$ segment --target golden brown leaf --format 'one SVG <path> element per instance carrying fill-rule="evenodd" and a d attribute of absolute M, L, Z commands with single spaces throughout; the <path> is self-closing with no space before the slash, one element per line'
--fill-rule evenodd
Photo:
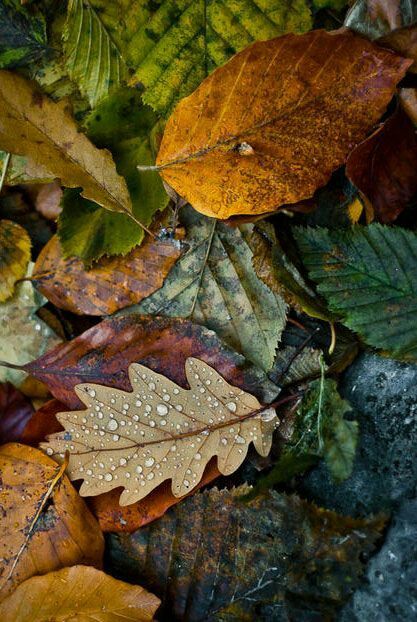
<path fill-rule="evenodd" d="M 0 604 L 0 619 L 9 622 L 78 622 L 90 620 L 96 622 L 118 622 L 122 619 L 126 622 L 151 622 L 161 600 L 141 587 L 117 580 L 101 571 L 89 566 L 77 565 L 26 580 L 18 587 L 14 593 Z"/>
<path fill-rule="evenodd" d="M 106 315 L 133 304 L 137 303 L 161 287 L 166 276 L 181 253 L 179 244 L 174 241 L 153 239 L 148 236 L 140 247 L 136 247 L 128 255 L 101 259 L 89 269 L 85 268 L 81 259 L 74 257 L 64 258 L 59 240 L 55 235 L 43 249 L 38 258 L 34 267 L 33 278 L 38 289 L 56 306 L 79 314 L 96 315 Z"/>
<path fill-rule="evenodd" d="M 84 479 L 79 493 L 84 496 L 92 496 L 123 486 L 119 505 L 128 505 L 142 499 L 166 479 L 172 479 L 172 492 L 177 497 L 184 496 L 198 484 L 209 460 L 217 454 L 219 471 L 226 476 L 235 471 L 245 459 L 249 446 L 252 442 L 260 455 L 265 456 L 270 452 L 273 431 L 278 420 L 273 408 L 263 407 L 255 397 L 228 383 L 212 368 L 198 359 L 187 358 L 185 369 L 189 390 L 183 389 L 165 377 L 141 365 L 133 364 L 129 367 L 129 378 L 133 389 L 132 393 L 98 385 L 88 384 L 78 385 L 75 390 L 88 409 L 57 414 L 57 418 L 67 432 L 52 435 L 42 446 L 48 454 L 62 459 L 66 450 L 71 451 L 68 472 L 71 479 Z"/>
<path fill-rule="evenodd" d="M 31 241 L 29 236 L 25 229 L 19 225 L 9 220 L 0 220 L 0 302 L 4 301 L 12 295 L 16 281 L 25 276 L 30 258 Z"/>
<path fill-rule="evenodd" d="M 73 564 L 84 563 L 101 567 L 104 544 L 103 538 L 96 521 L 65 475 L 50 488 L 59 470 L 59 466 L 39 450 L 19 444 L 12 443 L 0 447 L 0 470 L 2 477 L 2 488 L 0 494 L 0 504 L 2 511 L 0 522 L 0 600 L 4 599 L 19 584 L 33 575 L 45 573 Z"/>
<path fill-rule="evenodd" d="M 97 148 L 78 130 L 75 122 L 69 114 L 64 101 L 55 103 L 40 92 L 36 86 L 22 77 L 7 71 L 0 71 L 0 117 L 2 121 L 0 128 L 0 148 L 6 151 L 29 157 L 33 163 L 47 169 L 67 187 L 81 187 L 83 196 L 112 211 L 131 213 L 131 202 L 125 181 L 117 172 L 111 154 L 106 150 Z"/>
<path fill-rule="evenodd" d="M 288 35 L 268 41 L 254 43 L 208 77 L 193 94 L 179 103 L 167 124 L 157 160 L 163 179 L 198 210 L 207 215 L 225 219 L 233 215 L 267 213 L 284 204 L 296 202 L 311 196 L 318 187 L 325 184 L 334 170 L 344 162 L 349 152 L 367 133 L 381 116 L 394 92 L 396 83 L 402 78 L 411 62 L 375 45 L 350 31 L 331 34 L 319 29 L 302 35 Z"/>

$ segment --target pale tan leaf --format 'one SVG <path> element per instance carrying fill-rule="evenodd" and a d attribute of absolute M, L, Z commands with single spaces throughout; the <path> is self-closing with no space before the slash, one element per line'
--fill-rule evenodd
<path fill-rule="evenodd" d="M 131 213 L 131 202 L 125 181 L 117 172 L 111 154 L 106 150 L 97 148 L 79 131 L 64 102 L 55 103 L 41 93 L 35 85 L 20 76 L 7 71 L 0 71 L 0 150 L 29 157 L 33 165 L 42 167 L 61 180 L 62 184 L 67 187 L 81 187 L 83 196 L 112 211 Z"/>
<path fill-rule="evenodd" d="M 160 603 L 158 598 L 141 587 L 120 581 L 92 567 L 79 565 L 29 579 L 21 584 L 13 594 L 0 604 L 0 620 L 11 622 L 89 622 L 152 622 L 154 614 Z"/>
<path fill-rule="evenodd" d="M 179 498 L 198 485 L 209 459 L 217 455 L 219 471 L 226 476 L 235 471 L 244 460 L 251 442 L 263 457 L 269 453 L 272 441 L 272 433 L 278 420 L 273 408 L 263 407 L 255 397 L 229 384 L 212 368 L 198 359 L 188 357 L 185 368 L 189 390 L 185 390 L 166 378 L 139 364 L 129 366 L 129 377 L 133 389 L 131 393 L 99 385 L 81 384 L 76 387 L 77 396 L 87 405 L 87 410 L 61 413 L 56 416 L 66 431 L 51 435 L 43 447 L 48 454 L 62 459 L 66 450 L 70 452 L 68 471 L 71 480 L 84 479 L 79 493 L 84 496 L 97 495 L 120 486 L 124 486 L 119 505 L 128 505 L 142 499 L 163 481 L 172 479 L 172 493 Z"/>

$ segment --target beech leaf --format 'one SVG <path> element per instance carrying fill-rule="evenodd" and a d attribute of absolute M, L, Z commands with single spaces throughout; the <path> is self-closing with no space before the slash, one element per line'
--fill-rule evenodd
<path fill-rule="evenodd" d="M 30 259 L 31 240 L 25 229 L 19 225 L 9 220 L 0 220 L 0 302 L 3 302 L 12 295 L 16 281 L 24 277 L 26 273 Z"/>
<path fill-rule="evenodd" d="M 350 31 L 327 33 L 321 29 L 301 35 L 288 35 L 268 41 L 254 43 L 206 78 L 193 94 L 179 103 L 167 123 L 157 160 L 157 164 L 164 180 L 197 210 L 209 216 L 225 219 L 233 215 L 268 213 L 283 205 L 308 198 L 329 179 L 332 172 L 345 161 L 350 150 L 364 138 L 383 113 L 395 90 L 395 86 L 412 62 L 376 46 Z"/>
<path fill-rule="evenodd" d="M 119 622 L 121 618 L 127 622 L 151 622 L 160 603 L 159 599 L 139 586 L 122 582 L 90 566 L 76 565 L 74 566 L 29 579 L 20 585 L 15 592 L 0 604 L 0 619 L 9 622 L 36 622 L 61 622 L 72 621 Z"/>
<path fill-rule="evenodd" d="M 273 408 L 261 405 L 255 397 L 228 383 L 210 366 L 198 359 L 188 358 L 184 367 L 189 389 L 183 389 L 165 377 L 141 365 L 133 364 L 128 369 L 132 393 L 93 384 L 79 385 L 74 389 L 88 410 L 59 413 L 56 417 L 64 427 L 65 433 L 52 434 L 42 446 L 48 454 L 63 458 L 65 451 L 71 451 L 68 472 L 71 479 L 84 479 L 79 493 L 84 496 L 96 495 L 120 486 L 124 486 L 119 505 L 128 505 L 143 498 L 166 479 L 172 479 L 172 492 L 177 497 L 183 496 L 198 484 L 209 460 L 217 454 L 219 471 L 224 475 L 232 474 L 243 462 L 251 442 L 262 457 L 269 454 L 274 428 L 279 421 Z"/>
<path fill-rule="evenodd" d="M 2 122 L 0 129 L 0 148 L 6 151 L 29 157 L 35 164 L 44 167 L 68 187 L 81 187 L 83 196 L 110 210 L 130 214 L 132 210 L 131 201 L 125 180 L 118 174 L 109 151 L 97 149 L 78 129 L 66 108 L 66 102 L 55 103 L 41 93 L 35 85 L 16 74 L 6 71 L 0 71 L 0 115 Z"/>

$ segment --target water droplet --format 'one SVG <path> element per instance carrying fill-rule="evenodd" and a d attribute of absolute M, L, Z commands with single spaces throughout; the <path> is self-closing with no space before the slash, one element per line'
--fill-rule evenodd
<path fill-rule="evenodd" d="M 172 445 L 170 449 L 171 452 L 175 452 L 177 448 L 176 445 Z"/>
<path fill-rule="evenodd" d="M 89 389 L 88 392 L 89 395 L 94 398 L 96 395 L 96 391 L 93 389 Z"/>
<path fill-rule="evenodd" d="M 140 407 L 142 405 L 142 401 L 138 399 L 135 403 L 137 407 Z"/>
<path fill-rule="evenodd" d="M 156 408 L 158 415 L 163 416 L 167 415 L 168 411 L 168 407 L 164 404 L 158 404 L 156 407 Z"/>
<path fill-rule="evenodd" d="M 112 438 L 114 442 L 115 440 L 116 442 L 119 441 L 120 437 L 119 435 L 115 434 L 115 436 L 114 434 Z"/>
<path fill-rule="evenodd" d="M 221 442 L 223 445 L 227 445 L 227 441 L 228 442 L 226 438 L 222 438 L 221 441 Z"/>
<path fill-rule="evenodd" d="M 120 466 L 123 466 L 127 464 L 127 460 L 124 458 L 120 458 L 119 462 Z"/>
<path fill-rule="evenodd" d="M 182 405 L 179 404 L 175 406 L 176 410 L 180 412 L 182 412 L 183 409 Z"/>
<path fill-rule="evenodd" d="M 150 457 L 145 460 L 145 466 L 148 467 L 152 467 L 155 461 L 153 457 Z"/>
<path fill-rule="evenodd" d="M 53 455 L 54 452 L 52 448 L 48 447 L 46 451 L 47 455 Z"/>
<path fill-rule="evenodd" d="M 246 442 L 246 441 L 242 436 L 238 435 L 236 435 L 235 438 L 236 443 L 239 444 L 245 444 Z"/>
<path fill-rule="evenodd" d="M 149 422 L 150 427 L 155 427 L 156 423 L 155 425 L 155 421 L 151 420 Z"/>
<path fill-rule="evenodd" d="M 163 395 L 163 400 L 168 402 L 168 400 L 169 402 L 171 398 L 170 394 L 167 393 Z"/>
<path fill-rule="evenodd" d="M 195 457 L 196 460 L 201 460 L 201 456 L 202 457 L 200 453 L 196 453 L 194 457 Z"/>
<path fill-rule="evenodd" d="M 138 465 L 135 470 L 136 470 L 136 473 L 141 474 L 143 471 L 143 469 L 141 465 Z M 146 462 L 145 463 L 146 465 Z"/>
<path fill-rule="evenodd" d="M 188 488 L 189 488 L 190 484 L 191 483 L 187 480 L 183 480 L 185 481 L 183 482 L 185 487 Z"/>
<path fill-rule="evenodd" d="M 179 390 L 178 388 L 174 388 L 173 391 L 173 393 L 177 395 L 178 393 L 179 395 Z"/>
<path fill-rule="evenodd" d="M 163 418 L 160 422 L 160 423 L 161 426 L 165 426 L 167 423 L 168 422 L 164 419 Z"/>
<path fill-rule="evenodd" d="M 123 403 L 123 407 L 125 410 L 129 410 L 129 405 L 130 404 L 126 403 L 124 405 Z"/>
<path fill-rule="evenodd" d="M 230 402 L 226 404 L 226 407 L 232 412 L 236 412 L 237 407 L 235 402 Z"/>
<path fill-rule="evenodd" d="M 91 469 L 87 469 L 86 472 L 86 474 L 90 476 L 92 475 L 92 471 Z"/>
<path fill-rule="evenodd" d="M 110 419 L 107 425 L 107 429 L 111 431 L 113 431 L 117 430 L 118 426 L 118 422 L 114 419 Z"/>
<path fill-rule="evenodd" d="M 262 412 L 260 416 L 261 416 L 262 421 L 267 422 L 272 421 L 276 416 L 275 410 L 272 408 L 268 408 L 268 409 Z"/>
<path fill-rule="evenodd" d="M 149 382 L 148 387 L 151 391 L 154 391 L 156 387 L 155 383 L 153 382 Z"/>
<path fill-rule="evenodd" d="M 145 411 L 148 413 L 150 413 L 152 409 L 150 405 L 146 405 L 145 407 Z"/>
<path fill-rule="evenodd" d="M 105 481 L 109 481 L 108 482 L 112 481 L 113 477 L 114 476 L 110 473 L 106 473 L 104 477 Z"/>
<path fill-rule="evenodd" d="M 152 480 L 154 478 L 154 474 L 155 473 L 151 472 L 147 474 L 147 478 L 148 480 Z"/>

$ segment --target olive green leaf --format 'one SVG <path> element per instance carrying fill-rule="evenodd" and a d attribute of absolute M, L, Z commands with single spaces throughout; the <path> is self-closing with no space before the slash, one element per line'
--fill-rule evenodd
<path fill-rule="evenodd" d="M 252 250 L 250 240 L 254 225 L 247 224 L 237 228 L 230 227 L 214 219 L 205 217 L 194 211 L 190 206 L 186 206 L 181 212 L 181 221 L 187 231 L 185 242 L 190 248 L 178 261 L 166 279 L 163 287 L 132 309 L 141 313 L 177 317 L 186 317 L 215 331 L 225 342 L 264 370 L 269 370 L 273 363 L 278 342 L 286 320 L 286 304 L 280 296 L 271 292 L 267 286 L 258 279 L 252 265 Z"/>
<path fill-rule="evenodd" d="M 294 232 L 302 258 L 312 280 L 318 284 L 318 292 L 324 296 L 333 312 L 340 314 L 343 323 L 361 336 L 367 344 L 388 351 L 392 356 L 411 361 L 417 361 L 417 234 L 399 227 L 391 228 L 378 224 L 373 224 L 367 227 L 356 226 L 350 230 L 339 230 L 331 231 L 323 228 L 296 228 Z"/>
<path fill-rule="evenodd" d="M 15 67 L 36 61 L 44 52 L 47 46 L 46 41 L 45 21 L 41 14 L 31 6 L 30 12 L 26 8 L 22 6 L 21 0 L 0 0 L 0 68 Z"/>
<path fill-rule="evenodd" d="M 19 225 L 9 220 L 0 220 L 0 303 L 9 298 L 13 292 L 16 281 L 25 276 L 30 258 L 31 241 L 29 236 L 25 229 Z"/>

